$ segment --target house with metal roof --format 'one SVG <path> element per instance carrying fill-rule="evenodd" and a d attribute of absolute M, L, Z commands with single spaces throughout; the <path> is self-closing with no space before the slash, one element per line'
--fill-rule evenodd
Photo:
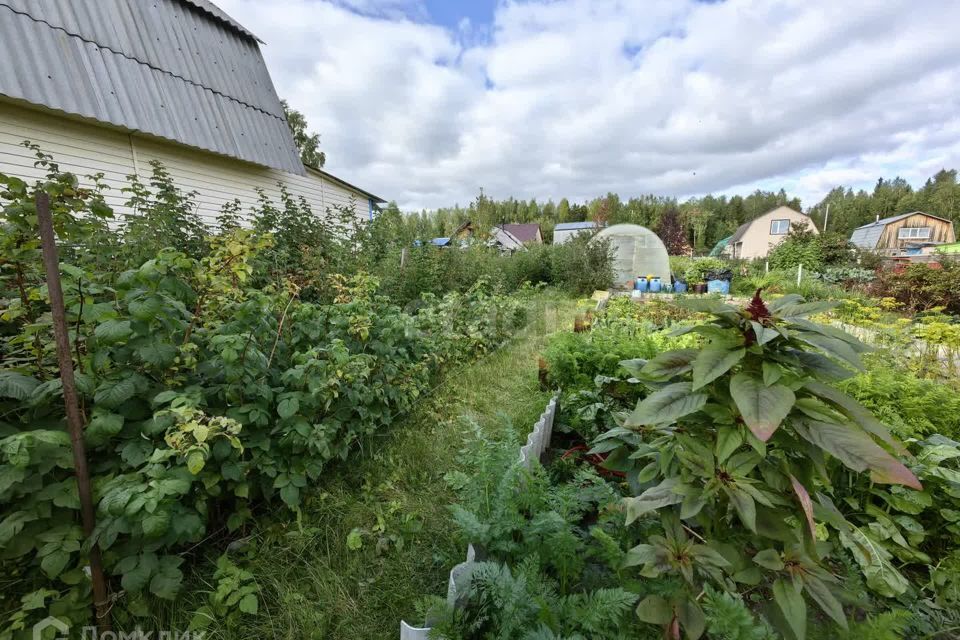
<path fill-rule="evenodd" d="M 524 244 L 543 244 L 542 232 L 538 223 L 506 223 L 497 225 L 497 227 L 507 232 L 512 236 L 519 240 Z"/>
<path fill-rule="evenodd" d="M 596 222 L 592 221 L 586 221 L 584 222 L 570 222 L 558 223 L 554 226 L 553 233 L 553 244 L 563 244 L 580 234 L 591 235 L 597 231 L 598 227 Z"/>
<path fill-rule="evenodd" d="M 931 253 L 936 246 L 953 243 L 956 239 L 952 221 L 920 211 L 916 211 L 880 219 L 878 215 L 876 221 L 856 228 L 851 235 L 850 242 L 858 248 L 889 256 L 913 256 Z"/>
<path fill-rule="evenodd" d="M 295 197 L 302 197 L 318 215 L 336 206 L 353 208 L 358 217 L 369 218 L 382 199 L 327 172 L 303 166 L 255 36 L 209 0 L 0 0 L 0 127 L 0 172 L 33 181 L 43 174 L 33 166 L 34 154 L 19 143 L 29 140 L 54 157 L 61 167 L 82 177 L 101 172 L 109 188 L 107 200 L 118 211 L 125 212 L 123 187 L 129 174 L 149 178 L 152 160 L 162 162 L 182 191 L 196 191 L 200 215 L 211 223 L 224 204 L 238 198 L 244 210 L 257 203 L 256 187 L 278 201 L 280 183 Z"/>
<path fill-rule="evenodd" d="M 740 226 L 729 239 L 723 250 L 724 254 L 734 258 L 753 259 L 766 257 L 772 249 L 785 239 L 793 226 L 798 225 L 815 233 L 819 232 L 809 216 L 786 206 L 780 206 Z"/>

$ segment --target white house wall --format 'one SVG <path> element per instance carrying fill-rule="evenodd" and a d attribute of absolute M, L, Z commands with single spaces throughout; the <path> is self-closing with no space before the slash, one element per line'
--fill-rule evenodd
<path fill-rule="evenodd" d="M 348 189 L 323 175 L 309 171 L 303 176 L 260 166 L 175 144 L 123 132 L 5 103 L 0 103 L 0 172 L 16 176 L 31 182 L 43 177 L 44 171 L 33 166 L 35 158 L 32 151 L 19 145 L 25 139 L 37 144 L 67 171 L 77 174 L 82 184 L 89 186 L 92 182 L 85 176 L 102 172 L 104 181 L 110 188 L 105 198 L 118 214 L 130 212 L 124 204 L 127 197 L 119 190 L 127 184 L 126 176 L 136 173 L 143 179 L 150 177 L 150 160 L 161 160 L 182 192 L 197 191 L 198 214 L 211 225 L 225 203 L 239 198 L 244 214 L 257 203 L 256 187 L 262 188 L 274 202 L 279 203 L 279 182 L 284 184 L 292 195 L 304 197 L 316 215 L 321 215 L 334 206 L 352 207 L 359 219 L 369 219 L 370 203 L 365 195 Z"/>

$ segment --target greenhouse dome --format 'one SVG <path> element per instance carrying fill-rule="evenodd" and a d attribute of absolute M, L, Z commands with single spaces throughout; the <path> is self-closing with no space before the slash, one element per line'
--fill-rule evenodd
<path fill-rule="evenodd" d="M 618 224 L 602 229 L 591 242 L 606 238 L 610 239 L 614 254 L 613 259 L 614 284 L 619 286 L 630 285 L 636 277 L 652 275 L 668 281 L 670 274 L 668 254 L 664 244 L 654 232 L 642 226 L 633 224 Z"/>

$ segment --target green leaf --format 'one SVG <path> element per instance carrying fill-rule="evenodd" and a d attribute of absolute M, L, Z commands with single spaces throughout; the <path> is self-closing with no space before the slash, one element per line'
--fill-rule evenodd
<path fill-rule="evenodd" d="M 771 327 L 767 327 L 755 321 L 751 321 L 750 323 L 755 335 L 757 344 L 761 346 L 780 336 L 780 333 L 775 329 Z"/>
<path fill-rule="evenodd" d="M 805 602 L 800 591 L 797 587 L 778 578 L 773 585 L 773 595 L 775 600 L 788 624 L 798 640 L 804 640 L 806 632 L 807 616 Z"/>
<path fill-rule="evenodd" d="M 133 333 L 130 320 L 117 320 L 111 319 L 97 325 L 94 331 L 94 336 L 100 341 L 107 344 L 111 344 L 121 342 L 129 338 Z"/>
<path fill-rule="evenodd" d="M 292 484 L 283 487 L 280 491 L 281 500 L 291 508 L 297 507 L 300 503 L 300 493 L 299 488 Z"/>
<path fill-rule="evenodd" d="M 45 556 L 41 562 L 41 568 L 49 579 L 54 579 L 62 573 L 70 559 L 70 553 L 62 550 L 57 550 Z"/>
<path fill-rule="evenodd" d="M 118 564 L 116 570 L 122 572 L 121 585 L 125 591 L 136 593 L 145 588 L 149 581 L 151 576 L 158 567 L 158 559 L 156 555 L 152 553 L 145 553 L 138 556 L 130 556 L 126 558 Z"/>
<path fill-rule="evenodd" d="M 105 380 L 97 389 L 94 399 L 95 403 L 108 408 L 115 408 L 120 406 L 134 396 L 136 392 L 136 386 L 133 378 L 129 377 L 115 381 Z"/>
<path fill-rule="evenodd" d="M 754 498 L 748 493 L 733 486 L 726 490 L 731 502 L 736 510 L 741 521 L 750 531 L 756 532 L 756 506 Z"/>
<path fill-rule="evenodd" d="M 896 597 L 906 592 L 911 585 L 902 574 L 891 563 L 892 557 L 882 544 L 871 538 L 862 529 L 852 528 L 849 533 L 841 531 L 839 537 L 842 545 L 848 549 L 860 566 L 869 588 L 881 595 L 887 597 Z"/>
<path fill-rule="evenodd" d="M 687 599 L 680 604 L 677 609 L 677 615 L 688 640 L 696 640 L 702 636 L 706 627 L 706 621 L 704 613 L 695 600 Z"/>
<path fill-rule="evenodd" d="M 816 539 L 816 527 L 813 514 L 813 505 L 809 493 L 799 480 L 791 474 L 789 476 L 793 490 L 799 501 L 809 528 L 811 539 Z"/>
<path fill-rule="evenodd" d="M 652 359 L 648 360 L 641 370 L 641 376 L 653 380 L 666 380 L 683 374 L 691 370 L 693 361 L 698 357 L 699 349 L 683 349 L 661 353 Z"/>
<path fill-rule="evenodd" d="M 743 348 L 730 350 L 725 348 L 713 347 L 707 347 L 700 352 L 693 363 L 693 379 L 692 390 L 700 389 L 728 371 L 742 359 L 746 352 Z"/>
<path fill-rule="evenodd" d="M 859 370 L 863 370 L 864 366 L 859 356 L 850 345 L 842 340 L 817 333 L 802 331 L 798 331 L 794 333 L 800 340 L 844 361 Z"/>
<path fill-rule="evenodd" d="M 872 413 L 860 404 L 856 400 L 835 388 L 815 380 L 805 382 L 804 387 L 819 397 L 830 402 L 836 406 L 845 414 L 870 433 L 888 445 L 897 453 L 901 455 L 907 455 L 908 453 L 905 447 L 891 435 L 887 427 L 874 417 Z"/>
<path fill-rule="evenodd" d="M 825 583 L 815 576 L 807 575 L 804 579 L 804 585 L 807 592 L 826 614 L 844 629 L 848 629 L 848 623 L 841 604 L 836 598 Z"/>
<path fill-rule="evenodd" d="M 112 413 L 95 408 L 93 415 L 89 423 L 84 430 L 85 438 L 90 445 L 99 446 L 107 442 L 122 430 L 124 422 L 124 417 L 118 414 Z"/>
<path fill-rule="evenodd" d="M 166 533 L 169 527 L 171 518 L 169 511 L 160 509 L 142 519 L 142 524 L 144 535 L 148 537 L 159 537 Z"/>
<path fill-rule="evenodd" d="M 640 602 L 636 609 L 636 616 L 643 622 L 656 625 L 665 625 L 670 623 L 673 619 L 674 615 L 673 608 L 667 600 L 660 596 L 654 595 L 650 595 Z"/>
<path fill-rule="evenodd" d="M 706 404 L 708 397 L 706 393 L 692 393 L 690 382 L 678 382 L 666 386 L 662 389 L 653 393 L 638 403 L 635 410 L 626 421 L 625 426 L 637 426 L 668 423 L 672 422 L 681 417 L 697 411 Z"/>
<path fill-rule="evenodd" d="M 717 458 L 717 463 L 721 464 L 734 452 L 743 444 L 743 436 L 739 428 L 730 426 L 719 427 L 717 434 L 717 438 L 715 450 L 715 454 Z"/>
<path fill-rule="evenodd" d="M 299 399 L 295 396 L 291 395 L 281 400 L 278 405 L 277 410 L 280 417 L 285 419 L 291 417 L 296 414 L 299 409 Z"/>
<path fill-rule="evenodd" d="M 845 380 L 855 375 L 854 372 L 822 354 L 816 352 L 795 350 L 786 352 L 796 358 L 802 366 L 808 372 L 828 381 L 835 382 Z"/>
<path fill-rule="evenodd" d="M 258 601 L 256 595 L 251 593 L 244 596 L 240 601 L 238 607 L 241 612 L 253 615 L 256 615 L 258 611 Z"/>
<path fill-rule="evenodd" d="M 182 559 L 172 556 L 164 556 L 160 562 L 158 570 L 150 582 L 150 592 L 160 598 L 170 600 L 175 599 L 181 585 L 183 576 L 181 570 L 177 567 L 182 563 Z"/>
<path fill-rule="evenodd" d="M 816 301 L 805 303 L 792 303 L 783 304 L 779 307 L 776 315 L 786 320 L 791 321 L 800 318 L 828 311 L 837 307 L 840 302 L 834 301 Z"/>
<path fill-rule="evenodd" d="M 191 474 L 196 475 L 200 473 L 204 467 L 206 461 L 202 452 L 198 450 L 193 450 L 187 456 L 187 467 Z"/>
<path fill-rule="evenodd" d="M 40 384 L 38 381 L 31 377 L 9 370 L 4 370 L 0 372 L 0 397 L 10 398 L 19 401 L 26 400 Z"/>
<path fill-rule="evenodd" d="M 730 392 L 747 426 L 758 439 L 765 442 L 770 438 L 790 411 L 795 401 L 795 395 L 788 387 L 778 384 L 767 386 L 762 381 L 745 372 L 737 373 L 731 380 Z"/>
<path fill-rule="evenodd" d="M 785 566 L 778 552 L 774 549 L 766 549 L 757 553 L 753 558 L 754 562 L 763 567 L 775 571 L 781 571 Z"/>
<path fill-rule="evenodd" d="M 151 295 L 131 301 L 129 305 L 129 310 L 132 316 L 139 320 L 148 321 L 153 319 L 163 310 L 164 302 L 162 298 L 154 295 Z"/>
<path fill-rule="evenodd" d="M 626 524 L 628 525 L 644 514 L 667 506 L 681 503 L 684 496 L 674 491 L 679 481 L 678 478 L 668 478 L 656 486 L 646 490 L 640 496 L 625 498 L 624 502 L 626 507 Z"/>
<path fill-rule="evenodd" d="M 356 551 L 362 548 L 363 544 L 363 533 L 360 529 L 354 528 L 349 533 L 346 540 L 346 545 L 349 550 Z"/>
<path fill-rule="evenodd" d="M 762 375 L 764 384 L 770 386 L 779 380 L 782 376 L 782 370 L 776 363 L 768 361 L 762 361 Z"/>
<path fill-rule="evenodd" d="M 868 435 L 853 424 L 837 424 L 811 420 L 797 421 L 796 430 L 800 436 L 834 456 L 849 468 L 859 472 L 870 469 L 872 481 L 885 484 L 900 484 L 922 491 L 922 486 L 914 474 L 891 455 L 872 440 Z"/>
<path fill-rule="evenodd" d="M 621 568 L 624 568 L 646 564 L 655 560 L 656 556 L 656 547 L 649 544 L 639 544 L 631 549 L 625 554 Z"/>
<path fill-rule="evenodd" d="M 173 363 L 179 352 L 179 350 L 172 344 L 157 342 L 152 342 L 142 346 L 137 349 L 137 355 L 145 363 L 158 368 L 164 368 Z"/>

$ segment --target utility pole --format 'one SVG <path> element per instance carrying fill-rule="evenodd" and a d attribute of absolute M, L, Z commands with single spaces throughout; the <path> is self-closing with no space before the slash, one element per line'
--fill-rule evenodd
<path fill-rule="evenodd" d="M 70 346 L 62 287 L 60 278 L 58 253 L 50 209 L 50 199 L 47 193 L 41 192 L 36 195 L 36 210 L 51 308 L 52 323 L 55 340 L 68 428 L 72 445 L 75 472 L 81 509 L 82 530 L 88 541 L 92 536 L 95 526 L 95 520 L 90 479 L 83 436 L 83 419 L 80 412 L 74 373 L 74 365 Z M 94 541 L 90 547 L 89 558 L 97 625 L 101 634 L 111 631 L 106 583 L 102 568 L 99 545 Z"/>

